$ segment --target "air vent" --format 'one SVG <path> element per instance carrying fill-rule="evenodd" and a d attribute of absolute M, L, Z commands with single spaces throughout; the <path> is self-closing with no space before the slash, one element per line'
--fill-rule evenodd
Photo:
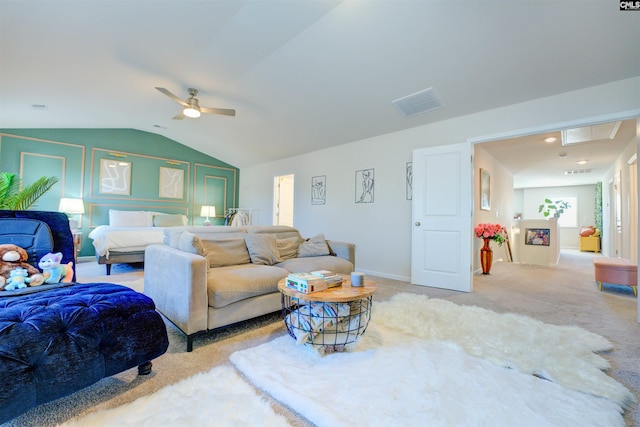
<path fill-rule="evenodd" d="M 588 169 L 569 170 L 567 170 L 563 173 L 566 175 L 577 175 L 591 173 L 593 169 L 591 168 Z"/>
<path fill-rule="evenodd" d="M 47 106 L 44 104 L 32 104 L 31 107 L 31 109 L 36 110 L 47 110 Z"/>
<path fill-rule="evenodd" d="M 443 105 L 436 91 L 432 88 L 430 88 L 393 100 L 392 102 L 405 117 L 409 117 L 442 107 Z"/>

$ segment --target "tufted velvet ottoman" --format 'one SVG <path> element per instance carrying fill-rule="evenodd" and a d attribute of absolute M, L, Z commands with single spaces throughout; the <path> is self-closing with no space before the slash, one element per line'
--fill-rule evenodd
<path fill-rule="evenodd" d="M 168 346 L 168 339 L 165 325 L 152 300 L 146 296 L 123 286 L 104 283 L 74 284 L 42 290 L 30 287 L 38 292 L 0 298 L 0 423 L 7 421 L 37 405 L 65 396 L 109 376 L 137 366 L 140 374 L 150 373 L 151 360 L 163 354 Z"/>

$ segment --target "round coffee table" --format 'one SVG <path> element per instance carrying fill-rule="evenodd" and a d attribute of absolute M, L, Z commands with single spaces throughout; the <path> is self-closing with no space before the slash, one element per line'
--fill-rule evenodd
<path fill-rule="evenodd" d="M 286 286 L 286 278 L 279 281 L 278 288 L 282 295 L 282 301 L 283 319 L 289 333 L 298 343 L 324 347 L 324 351 L 343 351 L 346 345 L 353 343 L 365 332 L 371 317 L 372 297 L 377 287 L 376 282 L 366 279 L 363 286 L 357 287 L 351 286 L 350 275 L 341 275 L 343 279 L 343 284 L 326 290 L 307 294 L 299 292 Z"/>

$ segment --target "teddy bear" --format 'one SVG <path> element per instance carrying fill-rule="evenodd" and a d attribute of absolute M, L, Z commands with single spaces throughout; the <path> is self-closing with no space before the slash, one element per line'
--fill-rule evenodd
<path fill-rule="evenodd" d="M 20 289 L 28 287 L 27 285 L 31 280 L 28 276 L 28 271 L 22 267 L 18 267 L 10 272 L 10 277 L 7 281 L 4 290 L 7 291 L 11 291 Z"/>
<path fill-rule="evenodd" d="M 4 289 L 11 276 L 11 271 L 18 268 L 22 268 L 26 270 L 30 279 L 29 286 L 36 286 L 41 285 L 44 281 L 44 277 L 40 271 L 37 268 L 26 262 L 28 259 L 28 253 L 22 248 L 13 244 L 0 244 L 0 291 Z"/>
<path fill-rule="evenodd" d="M 71 282 L 73 277 L 73 262 L 63 265 L 60 264 L 62 259 L 62 253 L 59 252 L 55 253 L 48 253 L 41 258 L 38 264 L 39 267 L 42 271 L 45 279 L 45 283 L 52 284 L 50 283 Z"/>

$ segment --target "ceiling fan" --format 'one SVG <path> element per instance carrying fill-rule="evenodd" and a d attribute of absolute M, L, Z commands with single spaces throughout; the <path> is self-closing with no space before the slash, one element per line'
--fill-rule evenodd
<path fill-rule="evenodd" d="M 185 108 L 177 115 L 173 119 L 181 120 L 187 117 L 192 118 L 196 118 L 200 117 L 201 113 L 208 113 L 225 115 L 230 116 L 235 116 L 236 114 L 235 109 L 208 108 L 199 106 L 199 102 L 196 96 L 198 94 L 198 90 L 193 88 L 188 88 L 189 99 L 183 100 L 178 97 L 165 88 L 159 87 L 154 87 L 159 91 L 173 99 Z"/>

